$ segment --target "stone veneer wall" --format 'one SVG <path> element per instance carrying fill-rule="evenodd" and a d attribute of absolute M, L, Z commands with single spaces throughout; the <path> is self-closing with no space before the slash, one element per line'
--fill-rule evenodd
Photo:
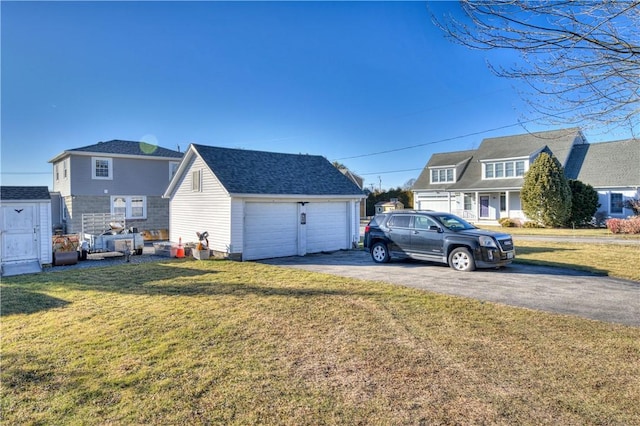
<path fill-rule="evenodd" d="M 66 234 L 82 233 L 82 215 L 90 213 L 106 213 L 110 212 L 110 196 L 68 196 L 63 198 L 67 207 Z M 169 199 L 165 199 L 160 196 L 147 196 L 147 219 L 139 220 L 127 220 L 126 227 L 137 227 L 139 232 L 146 230 L 169 230 Z"/>

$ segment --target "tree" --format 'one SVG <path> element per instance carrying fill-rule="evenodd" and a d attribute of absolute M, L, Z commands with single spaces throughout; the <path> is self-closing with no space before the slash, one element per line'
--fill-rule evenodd
<path fill-rule="evenodd" d="M 567 226 L 581 226 L 590 222 L 600 205 L 598 201 L 598 193 L 593 187 L 578 180 L 569 179 L 568 182 L 571 192 L 571 208 L 569 216 L 566 223 Z"/>
<path fill-rule="evenodd" d="M 538 97 L 526 99 L 537 110 L 552 118 L 564 113 L 561 120 L 567 122 L 591 121 L 611 124 L 628 125 L 632 131 L 640 122 L 640 44 L 638 34 L 640 26 L 640 0 L 602 1 L 549 1 L 529 0 L 507 1 L 461 0 L 464 19 L 449 17 L 432 19 L 455 42 L 474 49 L 507 49 L 519 52 L 523 60 L 520 64 L 506 67 L 489 65 L 493 72 L 499 76 L 524 80 Z"/>
<path fill-rule="evenodd" d="M 527 217 L 541 225 L 548 227 L 556 227 L 564 225 L 571 212 L 571 190 L 561 165 L 557 159 L 543 151 L 535 160 L 525 175 L 521 194 L 522 208 Z"/>

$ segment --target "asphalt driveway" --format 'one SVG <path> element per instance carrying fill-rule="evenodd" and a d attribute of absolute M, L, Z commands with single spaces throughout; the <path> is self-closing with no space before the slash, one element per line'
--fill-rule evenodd
<path fill-rule="evenodd" d="M 353 278 L 393 283 L 449 295 L 462 296 L 514 306 L 562 314 L 575 315 L 591 319 L 640 327 L 640 283 L 595 275 L 584 272 L 559 268 L 514 264 L 500 270 L 479 270 L 469 273 L 457 272 L 447 266 L 425 262 L 393 260 L 386 264 L 375 264 L 368 253 L 359 249 L 332 253 L 264 260 L 260 263 L 283 266 Z"/>

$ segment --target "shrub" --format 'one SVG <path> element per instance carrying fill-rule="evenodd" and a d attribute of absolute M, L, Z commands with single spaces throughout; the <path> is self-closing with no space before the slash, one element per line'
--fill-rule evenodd
<path fill-rule="evenodd" d="M 572 194 L 562 166 L 556 157 L 543 151 L 535 160 L 525 175 L 521 193 L 522 209 L 528 218 L 535 222 L 548 227 L 555 227 L 564 225 L 571 213 L 571 198 Z"/>
<path fill-rule="evenodd" d="M 584 225 L 590 222 L 595 212 L 600 205 L 598 202 L 598 194 L 593 187 L 578 180 L 569 179 L 568 183 L 571 190 L 571 209 L 565 224 L 567 227 Z"/>
<path fill-rule="evenodd" d="M 524 228 L 543 228 L 543 226 L 533 221 L 528 221 L 523 224 Z"/>
<path fill-rule="evenodd" d="M 611 233 L 618 234 L 640 234 L 640 216 L 636 216 L 628 219 L 621 219 L 613 218 L 606 221 L 607 228 Z"/>
<path fill-rule="evenodd" d="M 518 223 L 514 220 L 510 218 L 500 218 L 498 221 L 501 226 L 504 227 L 514 227 L 518 226 Z"/>
<path fill-rule="evenodd" d="M 634 199 L 629 199 L 624 202 L 624 207 L 633 211 L 633 214 L 637 216 L 640 215 L 640 201 L 639 197 Z"/>

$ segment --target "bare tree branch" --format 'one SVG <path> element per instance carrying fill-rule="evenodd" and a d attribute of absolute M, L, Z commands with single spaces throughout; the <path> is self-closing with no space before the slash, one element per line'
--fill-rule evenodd
<path fill-rule="evenodd" d="M 452 15 L 432 18 L 451 40 L 467 47 L 484 50 L 502 49 L 518 51 L 522 60 L 518 65 L 489 64 L 491 70 L 498 76 L 523 80 L 531 90 L 525 97 L 534 109 L 562 122 L 593 122 L 640 128 L 640 0 L 564 1 L 513 0 L 507 1 L 461 0 L 463 18 L 457 18 Z"/>

